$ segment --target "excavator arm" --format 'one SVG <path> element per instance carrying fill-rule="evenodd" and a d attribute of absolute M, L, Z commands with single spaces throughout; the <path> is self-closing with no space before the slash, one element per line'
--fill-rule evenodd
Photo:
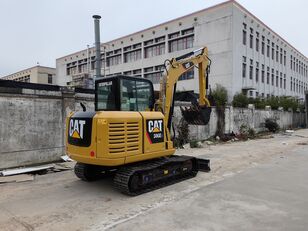
<path fill-rule="evenodd" d="M 199 86 L 199 99 L 197 104 L 192 105 L 189 107 L 181 107 L 182 114 L 184 118 L 189 124 L 202 125 L 206 125 L 209 121 L 211 110 L 211 106 L 209 101 L 206 96 L 207 85 L 210 62 L 210 60 L 208 57 L 208 51 L 206 47 L 204 47 L 176 58 L 171 59 L 170 62 L 168 59 L 169 64 L 166 68 L 166 73 L 162 79 L 160 83 L 160 95 L 159 99 L 157 103 L 158 108 L 162 111 L 165 116 L 165 120 L 167 123 L 168 129 L 170 132 L 171 120 L 173 112 L 174 96 L 176 89 L 176 85 L 181 75 L 191 70 L 196 66 L 198 70 Z"/>

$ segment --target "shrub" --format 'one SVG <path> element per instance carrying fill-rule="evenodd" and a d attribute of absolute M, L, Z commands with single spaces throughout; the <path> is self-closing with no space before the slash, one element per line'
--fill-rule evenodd
<path fill-rule="evenodd" d="M 193 148 L 200 148 L 199 142 L 197 140 L 193 140 L 191 141 L 190 142 L 190 147 Z"/>
<path fill-rule="evenodd" d="M 220 138 L 224 135 L 225 121 L 225 106 L 227 102 L 228 98 L 228 96 L 226 88 L 218 84 L 217 83 L 216 88 L 212 93 L 212 96 L 214 101 L 214 105 L 216 105 L 216 114 L 218 119 L 217 120 L 217 127 L 216 131 L 215 136 L 219 136 Z"/>
<path fill-rule="evenodd" d="M 242 93 L 238 93 L 234 95 L 233 99 L 232 104 L 234 107 L 245 108 L 246 108 L 249 103 L 249 98 L 248 100 L 247 96 Z"/>
<path fill-rule="evenodd" d="M 277 132 L 279 130 L 279 126 L 275 119 L 269 118 L 265 120 L 265 127 L 271 132 Z"/>
<path fill-rule="evenodd" d="M 271 109 L 276 110 L 278 109 L 280 105 L 279 98 L 279 97 L 272 96 L 266 100 L 267 105 L 271 106 Z"/>
<path fill-rule="evenodd" d="M 249 128 L 248 131 L 248 138 L 252 139 L 256 137 L 256 133 L 255 129 L 251 128 Z"/>
<path fill-rule="evenodd" d="M 188 143 L 189 139 L 189 130 L 188 123 L 183 119 L 181 119 L 177 127 L 178 127 L 178 135 L 174 140 L 174 146 L 177 148 L 183 148 L 183 145 L 187 143 Z"/>
<path fill-rule="evenodd" d="M 298 107 L 298 103 L 296 99 L 292 97 L 281 96 L 279 102 L 280 106 L 284 108 L 284 110 L 288 110 L 290 108 L 294 111 L 296 111 Z"/>
<path fill-rule="evenodd" d="M 214 101 L 215 106 L 225 106 L 227 102 L 228 98 L 228 96 L 226 88 L 218 84 L 216 85 L 216 89 L 212 91 L 211 95 Z"/>
<path fill-rule="evenodd" d="M 303 103 L 299 105 L 299 108 L 301 112 L 305 112 L 305 104 Z"/>
<path fill-rule="evenodd" d="M 256 131 L 252 128 L 244 124 L 242 124 L 239 131 L 240 131 L 240 134 L 241 138 L 245 140 L 249 138 L 252 139 L 256 137 Z"/>
<path fill-rule="evenodd" d="M 256 109 L 264 109 L 266 105 L 266 101 L 262 99 L 261 100 L 258 96 L 258 98 L 253 98 L 255 99 L 251 98 L 249 99 L 249 103 L 254 104 Z"/>

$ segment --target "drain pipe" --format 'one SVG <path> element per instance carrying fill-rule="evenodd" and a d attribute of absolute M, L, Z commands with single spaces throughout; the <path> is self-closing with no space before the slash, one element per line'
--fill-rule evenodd
<path fill-rule="evenodd" d="M 97 78 L 101 77 L 101 59 L 100 42 L 100 22 L 101 16 L 97 15 L 93 15 L 94 22 L 95 40 L 96 56 L 95 63 L 95 69 L 94 84 L 96 79 Z"/>

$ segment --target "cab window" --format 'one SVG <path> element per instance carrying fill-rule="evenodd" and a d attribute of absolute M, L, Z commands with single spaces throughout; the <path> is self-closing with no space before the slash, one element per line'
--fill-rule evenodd
<path fill-rule="evenodd" d="M 103 110 L 108 111 L 117 110 L 116 105 L 115 96 L 116 88 L 114 82 L 115 81 L 106 81 L 108 82 L 103 82 L 98 84 L 96 92 L 97 96 L 97 110 Z"/>
<path fill-rule="evenodd" d="M 153 105 L 151 104 L 153 104 L 152 99 L 153 101 L 151 84 L 149 82 L 143 81 L 125 79 L 121 79 L 120 90 L 120 96 L 121 111 L 146 111 L 152 109 Z"/>

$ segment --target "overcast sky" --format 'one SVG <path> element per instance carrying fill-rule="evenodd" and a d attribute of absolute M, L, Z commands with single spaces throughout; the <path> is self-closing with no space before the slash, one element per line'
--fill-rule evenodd
<path fill-rule="evenodd" d="M 55 67 L 55 59 L 86 48 L 87 44 L 94 45 L 94 36 L 92 14 L 98 14 L 102 16 L 101 27 L 101 41 L 105 42 L 146 28 L 208 7 L 225 1 L 217 0 L 135 0 L 18 0 L 0 0 L 0 77 L 36 65 L 38 61 L 40 65 Z M 241 4 L 307 57 L 308 53 L 308 0 L 237 0 Z"/>

